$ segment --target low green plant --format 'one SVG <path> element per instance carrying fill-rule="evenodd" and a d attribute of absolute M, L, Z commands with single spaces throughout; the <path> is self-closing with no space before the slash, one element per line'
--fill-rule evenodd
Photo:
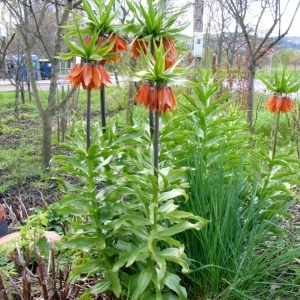
<path fill-rule="evenodd" d="M 256 122 L 255 121 L 254 134 L 256 135 L 260 135 L 261 139 L 265 141 L 265 147 L 268 149 L 272 147 L 272 140 L 274 137 L 274 126 L 270 126 L 270 124 L 274 124 L 275 122 L 276 115 L 270 114 L 270 112 L 265 110 L 258 111 Z M 279 127 L 278 136 L 279 134 L 278 143 L 278 147 L 283 147 L 293 142 L 292 134 L 291 121 L 288 120 L 288 116 L 284 115 L 280 120 Z"/>
<path fill-rule="evenodd" d="M 85 145 L 85 133 L 82 127 L 76 127 L 73 141 L 69 144 L 62 145 L 74 155 L 55 157 L 61 165 L 60 170 L 78 178 L 80 184 L 71 184 L 61 178 L 66 193 L 59 203 L 58 213 L 63 214 L 67 213 L 78 217 L 78 221 L 72 224 L 65 240 L 59 243 L 60 249 L 72 249 L 81 253 L 82 261 L 80 265 L 76 266 L 71 275 L 71 281 L 82 277 L 102 274 L 103 278 L 98 280 L 95 285 L 83 295 L 100 294 L 104 292 L 112 291 L 115 297 L 126 297 L 126 299 L 186 299 L 187 295 L 184 287 L 180 283 L 180 277 L 171 271 L 170 265 L 177 264 L 182 267 L 182 272 L 188 272 L 189 268 L 184 249 L 184 245 L 178 242 L 173 236 L 182 231 L 190 229 L 200 229 L 209 222 L 202 218 L 187 212 L 177 210 L 178 206 L 174 202 L 186 197 L 184 189 L 186 185 L 182 180 L 185 169 L 160 168 L 157 185 L 157 178 L 153 175 L 152 156 L 149 148 L 150 134 L 146 122 L 138 126 L 134 125 L 117 130 L 114 123 L 109 124 L 104 135 L 99 125 L 92 129 L 91 145 L 87 151 Z"/>
<path fill-rule="evenodd" d="M 38 206 L 33 208 L 30 208 L 29 210 L 31 214 L 37 215 L 41 214 L 43 216 L 42 221 L 40 225 L 42 226 L 44 230 L 50 231 L 54 231 L 61 235 L 62 235 L 67 231 L 66 229 L 69 225 L 69 224 L 72 219 L 72 218 L 69 214 L 61 215 L 58 214 L 57 211 L 59 204 L 58 202 L 55 202 L 50 205 L 46 207 L 47 208 Z"/>
<path fill-rule="evenodd" d="M 13 115 L 7 115 L 6 117 L 2 118 L 2 122 L 5 124 L 9 122 L 15 121 L 15 116 Z"/>
<path fill-rule="evenodd" d="M 23 183 L 26 179 L 31 177 L 38 176 L 43 177 L 43 169 L 41 161 L 35 156 L 31 154 L 35 152 L 34 145 L 29 146 L 25 147 L 21 142 L 20 148 L 16 149 L 5 149 L 0 152 L 0 170 L 4 170 L 4 176 L 2 176 L 0 180 L 1 188 L 4 191 L 8 189 L 12 186 Z"/>

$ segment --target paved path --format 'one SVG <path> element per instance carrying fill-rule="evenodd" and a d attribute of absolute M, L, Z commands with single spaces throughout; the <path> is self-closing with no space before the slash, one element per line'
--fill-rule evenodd
<path fill-rule="evenodd" d="M 9 79 L 3 80 L 4 79 L 0 79 L 0 92 L 5 91 L 13 91 L 15 90 L 15 86 L 11 83 Z M 37 80 L 37 85 L 40 90 L 49 90 L 50 80 Z M 63 85 L 65 89 L 68 88 L 69 82 L 69 81 L 64 78 L 59 78 L 57 84 L 58 82 L 58 86 L 60 89 Z M 112 81 L 112 85 L 116 85 L 115 77 L 113 76 L 111 76 Z M 121 85 L 125 84 L 124 83 L 122 78 L 121 75 L 119 80 Z M 25 81 L 24 83 L 24 87 L 26 91 L 27 88 L 27 85 Z"/>

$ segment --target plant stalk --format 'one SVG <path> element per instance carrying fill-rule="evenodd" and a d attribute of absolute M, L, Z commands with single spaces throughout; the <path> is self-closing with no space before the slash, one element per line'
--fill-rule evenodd
<path fill-rule="evenodd" d="M 90 200 L 92 205 L 93 211 L 93 213 L 89 216 L 92 222 L 94 223 L 98 239 L 104 241 L 105 239 L 102 230 L 101 226 L 100 213 L 99 209 L 100 211 L 99 205 L 96 198 L 97 189 L 94 181 L 93 172 L 93 162 L 92 158 L 87 157 L 88 170 L 89 184 L 92 191 L 90 194 Z M 100 253 L 103 255 L 106 270 L 111 270 L 112 267 L 110 258 L 107 254 L 105 250 Z"/>
<path fill-rule="evenodd" d="M 149 107 L 149 122 L 151 138 L 153 137 L 155 129 L 154 126 L 155 126 L 154 123 L 154 118 L 153 113 L 150 109 L 150 105 Z M 152 37 L 150 48 L 151 47 L 150 51 L 152 56 L 154 57 L 154 41 Z"/>
<path fill-rule="evenodd" d="M 160 115 L 158 111 L 156 111 L 155 114 L 154 134 L 153 149 L 154 147 L 154 163 L 153 161 L 154 167 L 154 175 L 155 175 L 157 179 L 157 184 L 158 182 L 158 169 L 159 171 L 158 165 L 158 161 L 159 143 L 159 119 Z"/>
<path fill-rule="evenodd" d="M 153 113 L 149 108 L 149 124 L 151 137 L 153 137 L 154 133 L 154 118 Z"/>
<path fill-rule="evenodd" d="M 101 113 L 102 130 L 103 134 L 104 134 L 106 130 L 106 105 L 105 92 L 105 88 L 103 85 L 102 88 L 100 91 L 100 97 Z"/>
<path fill-rule="evenodd" d="M 278 132 L 279 128 L 280 112 L 278 112 L 276 118 L 275 127 L 274 140 L 273 147 L 272 156 L 272 160 L 274 159 L 276 150 L 277 142 Z"/>
<path fill-rule="evenodd" d="M 86 125 L 87 145 L 87 150 L 89 149 L 90 145 L 90 127 L 91 119 L 90 121 L 91 115 L 91 91 L 89 88 L 87 91 L 87 115 L 86 117 L 87 121 Z"/>

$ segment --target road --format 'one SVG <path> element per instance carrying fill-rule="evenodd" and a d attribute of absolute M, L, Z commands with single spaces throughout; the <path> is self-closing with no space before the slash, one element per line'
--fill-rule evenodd
<path fill-rule="evenodd" d="M 0 92 L 3 91 L 14 91 L 15 89 L 14 85 L 12 85 L 8 79 L 4 80 L 0 79 Z M 254 87 L 255 91 L 265 93 L 266 89 L 264 85 L 261 81 L 255 79 L 254 83 Z M 37 83 L 39 89 L 42 90 L 49 90 L 50 80 L 38 80 Z M 60 78 L 59 80 L 58 78 L 58 88 L 61 89 L 63 85 L 65 90 L 66 89 L 67 89 L 69 85 L 69 81 L 68 80 L 64 78 Z M 246 87 L 247 82 L 243 82 L 237 83 L 236 82 L 233 84 L 233 88 L 244 87 Z M 120 85 L 123 86 L 125 82 L 122 80 L 126 79 L 122 76 L 119 76 Z M 111 76 L 112 81 L 112 85 L 116 85 L 115 77 Z M 26 90 L 27 88 L 26 83 L 24 83 L 24 86 Z M 226 85 L 225 81 L 223 85 Z"/>
<path fill-rule="evenodd" d="M 4 80 L 0 79 L 0 92 L 9 91 L 13 91 L 15 90 L 15 86 L 11 84 L 11 83 L 8 79 Z M 49 90 L 50 82 L 50 80 L 37 80 L 37 85 L 40 90 Z M 57 84 L 58 82 L 58 88 L 61 89 L 63 85 L 64 89 L 67 89 L 69 85 L 69 81 L 68 80 L 64 78 L 59 78 Z M 116 85 L 116 82 L 114 76 L 111 76 L 112 81 L 112 85 Z M 122 83 L 122 78 L 120 78 L 120 83 L 121 85 L 125 83 L 123 81 Z M 27 87 L 27 86 L 25 82 L 24 81 L 24 87 L 26 91 Z"/>
<path fill-rule="evenodd" d="M 13 91 L 15 90 L 15 86 L 7 79 L 5 80 L 0 80 L 0 92 L 5 91 Z M 38 88 L 41 90 L 48 90 L 50 85 L 50 80 L 38 80 L 37 83 Z M 59 79 L 58 82 L 58 86 L 64 86 L 66 89 L 69 83 L 68 80 L 63 79 Z M 25 90 L 27 90 L 27 86 L 26 82 L 24 82 L 24 86 Z"/>

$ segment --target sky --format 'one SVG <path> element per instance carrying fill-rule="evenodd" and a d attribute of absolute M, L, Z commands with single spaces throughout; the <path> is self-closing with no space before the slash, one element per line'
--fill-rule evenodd
<path fill-rule="evenodd" d="M 295 17 L 294 21 L 290 30 L 288 34 L 288 36 L 300 36 L 300 8 L 299 8 Z M 295 11 L 297 5 L 299 1 L 300 0 L 290 0 L 290 2 L 286 12 L 286 17 L 290 16 L 291 17 Z M 288 0 L 284 0 L 286 1 Z"/>
<path fill-rule="evenodd" d="M 300 0 L 281 0 L 281 9 L 282 9 L 287 5 L 286 11 L 284 13 L 282 20 L 282 27 L 281 25 L 282 30 L 281 33 L 285 31 L 293 15 Z M 300 8 L 299 8 L 296 15 L 293 23 L 289 31 L 288 36 L 300 36 Z M 184 33 L 189 35 L 193 35 L 193 24 L 189 24 L 191 25 L 186 29 Z M 264 23 L 267 29 L 268 25 L 272 22 L 272 20 L 269 16 L 269 22 L 267 16 L 265 16 Z M 278 31 L 274 30 L 274 34 L 278 33 L 276 32 Z M 204 27 L 205 25 L 205 18 L 204 20 Z M 192 19 L 192 14 L 191 17 Z M 205 32 L 205 27 L 204 30 Z"/>

